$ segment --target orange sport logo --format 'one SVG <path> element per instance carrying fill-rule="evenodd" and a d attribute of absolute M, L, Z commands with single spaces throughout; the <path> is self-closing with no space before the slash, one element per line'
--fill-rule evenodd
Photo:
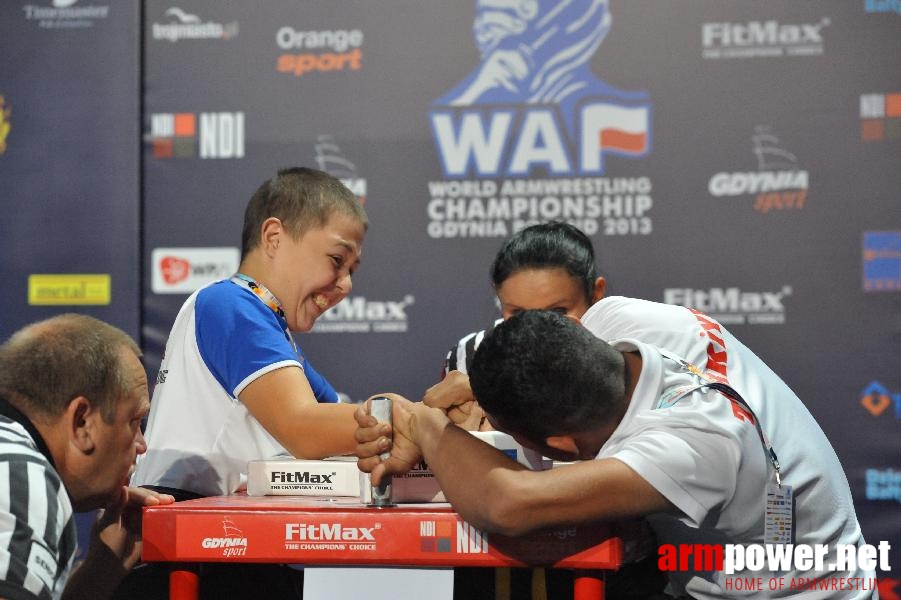
<path fill-rule="evenodd" d="M 361 48 L 364 36 L 361 30 L 338 30 L 298 31 L 288 25 L 279 29 L 276 35 L 276 43 L 280 49 L 287 51 L 277 57 L 276 71 L 299 77 L 315 72 L 358 71 L 362 68 L 363 53 Z"/>

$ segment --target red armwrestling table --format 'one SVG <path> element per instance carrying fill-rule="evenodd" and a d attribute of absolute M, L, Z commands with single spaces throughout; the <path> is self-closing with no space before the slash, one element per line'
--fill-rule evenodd
<path fill-rule="evenodd" d="M 143 561 L 180 563 L 170 576 L 170 598 L 174 600 L 196 600 L 198 592 L 197 574 L 190 569 L 190 563 L 219 562 L 277 563 L 316 565 L 359 565 L 447 567 L 511 567 L 540 566 L 576 570 L 574 593 L 576 600 L 601 599 L 604 594 L 603 571 L 618 569 L 622 559 L 622 543 L 603 525 L 570 527 L 512 538 L 481 532 L 463 521 L 448 504 L 402 504 L 387 508 L 372 508 L 352 498 L 277 496 L 255 497 L 232 495 L 179 502 L 168 506 L 145 507 L 143 517 Z"/>

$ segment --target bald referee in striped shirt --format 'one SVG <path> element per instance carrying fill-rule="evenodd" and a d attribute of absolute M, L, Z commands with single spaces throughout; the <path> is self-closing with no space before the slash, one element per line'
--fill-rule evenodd
<path fill-rule="evenodd" d="M 126 487 L 137 455 L 147 448 L 139 425 L 149 406 L 147 379 L 134 341 L 121 330 L 86 315 L 66 314 L 24 327 L 0 347 L 0 599 L 103 599 L 110 597 L 120 581 L 140 556 L 139 528 L 141 506 L 173 502 L 172 496 Z M 87 511 L 104 509 L 94 527 L 85 560 L 73 569 L 77 535 L 72 511 Z"/>

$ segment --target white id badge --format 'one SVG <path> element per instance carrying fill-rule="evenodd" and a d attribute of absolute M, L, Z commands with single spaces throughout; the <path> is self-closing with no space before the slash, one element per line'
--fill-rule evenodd
<path fill-rule="evenodd" d="M 765 543 L 780 544 L 792 543 L 792 509 L 793 499 L 791 486 L 784 484 L 780 486 L 775 483 L 768 483 L 766 490 L 765 523 L 765 534 L 764 539 Z"/>

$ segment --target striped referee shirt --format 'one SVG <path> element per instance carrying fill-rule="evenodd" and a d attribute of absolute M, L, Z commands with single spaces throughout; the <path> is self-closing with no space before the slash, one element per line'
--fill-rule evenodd
<path fill-rule="evenodd" d="M 12 600 L 52 600 L 60 597 L 71 570 L 77 547 L 77 535 L 71 502 L 55 468 L 49 450 L 34 425 L 21 413 L 0 397 L 0 597 Z"/>
<path fill-rule="evenodd" d="M 496 326 L 504 320 L 498 318 L 488 329 L 471 333 L 460 339 L 454 347 L 450 349 L 446 357 L 444 375 L 453 370 L 457 370 L 468 375 L 471 366 L 475 351 L 486 335 Z"/>

